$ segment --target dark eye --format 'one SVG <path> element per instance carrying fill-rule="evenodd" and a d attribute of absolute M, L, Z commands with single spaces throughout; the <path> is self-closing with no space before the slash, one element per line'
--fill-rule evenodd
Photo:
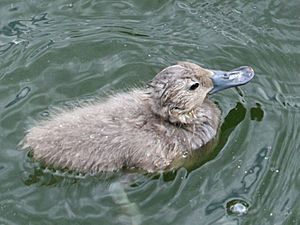
<path fill-rule="evenodd" d="M 174 107 L 171 109 L 176 110 L 180 110 L 180 108 L 178 107 Z"/>
<path fill-rule="evenodd" d="M 199 87 L 199 83 L 195 83 L 191 85 L 189 89 L 190 90 L 195 90 Z"/>

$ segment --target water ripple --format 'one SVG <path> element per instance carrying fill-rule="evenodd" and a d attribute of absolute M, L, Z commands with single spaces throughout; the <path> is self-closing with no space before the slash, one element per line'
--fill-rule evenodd
<path fill-rule="evenodd" d="M 24 87 L 24 89 L 23 87 L 21 91 L 20 89 L 20 92 L 16 95 L 15 99 L 10 102 L 6 105 L 5 104 L 5 108 L 9 107 L 15 104 L 27 96 L 31 89 L 28 87 Z"/>

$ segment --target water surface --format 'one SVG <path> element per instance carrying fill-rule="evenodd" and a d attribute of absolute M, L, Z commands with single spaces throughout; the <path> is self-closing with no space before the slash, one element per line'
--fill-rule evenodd
<path fill-rule="evenodd" d="M 300 93 L 299 67 L 300 57 L 300 2 L 296 0 L 284 1 L 267 0 L 263 1 L 191 1 L 152 0 L 104 1 L 88 0 L 78 1 L 66 0 L 42 1 L 38 0 L 26 1 L 3 0 L 0 4 L 0 188 L 0 224 L 190 224 L 245 224 L 300 225 L 300 163 L 299 145 Z M 173 173 L 154 176 L 137 175 L 134 182 L 123 190 L 116 186 L 125 174 L 118 174 L 108 177 L 78 176 L 71 173 L 42 168 L 16 147 L 23 137 L 26 128 L 32 126 L 34 121 L 47 116 L 51 107 L 67 105 L 79 99 L 89 99 L 108 91 L 127 89 L 151 79 L 159 70 L 180 60 L 189 60 L 208 68 L 228 70 L 243 65 L 251 65 L 257 73 L 252 82 L 240 88 L 223 91 L 213 97 L 223 111 L 223 123 L 218 144 L 203 162 L 188 172 L 184 167 Z M 246 214 L 228 213 L 228 208 L 243 210 L 243 204 L 247 206 Z"/>

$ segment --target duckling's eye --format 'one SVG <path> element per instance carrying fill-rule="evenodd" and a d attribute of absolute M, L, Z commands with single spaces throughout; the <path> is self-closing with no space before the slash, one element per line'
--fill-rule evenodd
<path fill-rule="evenodd" d="M 199 87 L 199 83 L 195 83 L 191 85 L 189 89 L 190 90 L 195 90 Z"/>
<path fill-rule="evenodd" d="M 174 110 L 182 110 L 178 107 L 175 106 L 170 109 Z"/>

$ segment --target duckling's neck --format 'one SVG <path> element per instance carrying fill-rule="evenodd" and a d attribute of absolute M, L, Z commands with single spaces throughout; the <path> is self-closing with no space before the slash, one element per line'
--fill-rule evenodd
<path fill-rule="evenodd" d="M 182 129 L 182 135 L 186 137 L 191 150 L 199 148 L 206 144 L 216 136 L 220 121 L 220 111 L 218 107 L 212 102 L 206 98 L 202 105 L 186 113 L 186 115 L 188 123 L 180 123 L 175 125 Z"/>
<path fill-rule="evenodd" d="M 193 150 L 201 147 L 215 137 L 217 132 L 220 120 L 220 109 L 211 101 L 207 97 L 201 105 L 179 116 L 182 117 L 180 121 L 187 121 L 185 123 L 170 121 L 169 117 L 161 114 L 168 112 L 157 113 L 155 103 L 151 97 L 150 93 L 146 91 L 141 95 L 143 99 L 142 101 L 145 107 L 142 107 L 146 110 L 145 114 L 145 118 L 150 129 L 158 132 L 159 136 L 163 136 L 164 139 L 173 142 L 174 146 L 178 146 L 179 142 L 181 146 L 179 146 L 182 149 L 189 149 Z"/>

